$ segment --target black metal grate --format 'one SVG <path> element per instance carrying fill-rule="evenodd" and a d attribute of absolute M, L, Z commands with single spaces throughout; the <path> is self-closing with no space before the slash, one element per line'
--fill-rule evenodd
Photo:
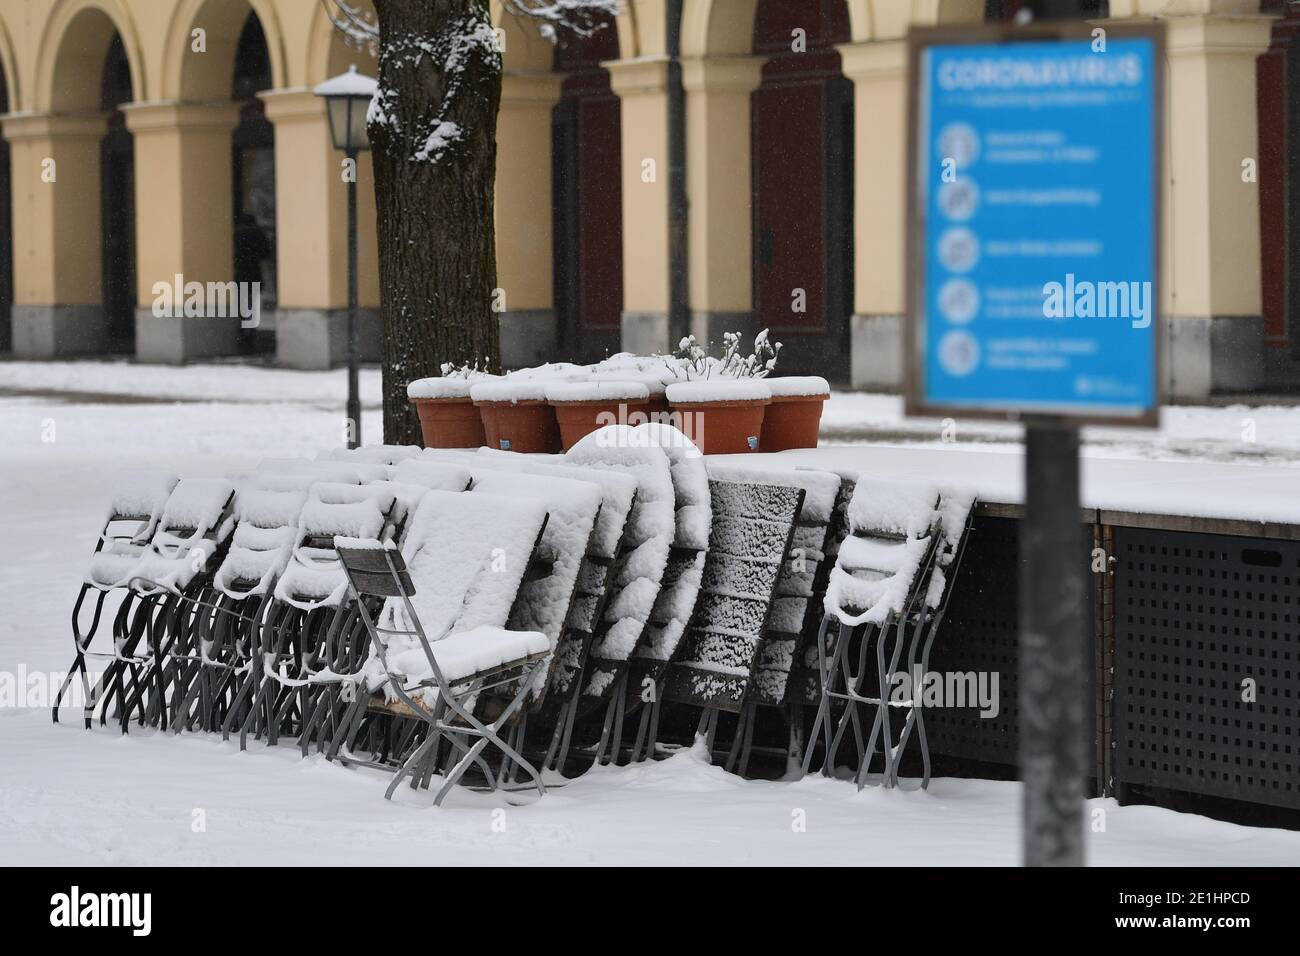
<path fill-rule="evenodd" d="M 1300 543 L 1208 534 L 1116 528 L 1115 681 L 1114 720 L 1116 781 L 1300 809 L 1300 567 Z M 1255 680 L 1255 702 L 1243 702 L 1243 681 Z"/>
<path fill-rule="evenodd" d="M 972 760 L 1011 765 L 1017 764 L 1018 733 L 1017 672 L 1018 648 L 1018 521 L 1006 518 L 976 517 L 945 619 L 932 647 L 930 670 L 940 672 L 997 672 L 999 676 L 999 709 L 996 717 L 982 718 L 977 708 L 935 708 L 924 712 L 932 752 Z"/>

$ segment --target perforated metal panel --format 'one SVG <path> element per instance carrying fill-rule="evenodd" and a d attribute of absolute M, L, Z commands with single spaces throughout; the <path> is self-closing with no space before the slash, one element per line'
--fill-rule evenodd
<path fill-rule="evenodd" d="M 924 713 L 932 752 L 991 763 L 1015 765 L 1018 759 L 1018 695 L 1017 672 L 1018 648 L 1018 521 L 1007 518 L 976 517 L 946 616 L 931 653 L 930 670 L 940 672 L 997 672 L 999 676 L 999 709 L 996 717 L 982 718 L 977 708 L 931 708 Z"/>
<path fill-rule="evenodd" d="M 1118 781 L 1300 809 L 1300 628 L 1297 599 L 1300 582 L 1300 543 L 1206 534 L 1120 528 L 1115 529 L 1115 696 L 1114 700 L 1115 776 Z M 1255 681 L 1256 701 L 1243 701 L 1243 681 Z"/>

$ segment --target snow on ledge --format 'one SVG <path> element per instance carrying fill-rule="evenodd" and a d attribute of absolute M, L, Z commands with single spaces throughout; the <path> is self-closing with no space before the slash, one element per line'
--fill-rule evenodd
<path fill-rule="evenodd" d="M 548 384 L 545 389 L 545 397 L 549 402 L 642 401 L 648 400 L 650 392 L 646 384 L 634 381 L 600 379 L 586 382 L 568 382 Z"/>
<path fill-rule="evenodd" d="M 546 401 L 547 382 L 543 380 L 505 380 L 480 381 L 473 384 L 470 391 L 471 398 L 476 402 L 499 402 Z"/>

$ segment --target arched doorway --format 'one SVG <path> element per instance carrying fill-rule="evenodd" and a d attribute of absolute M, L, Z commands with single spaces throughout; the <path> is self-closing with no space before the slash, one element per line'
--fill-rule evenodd
<path fill-rule="evenodd" d="M 266 117 L 263 101 L 255 94 L 273 88 L 270 56 L 265 34 L 256 13 L 249 12 L 240 32 L 235 51 L 231 96 L 240 108 L 239 124 L 232 133 L 233 233 L 233 257 L 234 277 L 237 282 L 259 282 L 261 289 L 261 316 L 272 317 L 278 301 L 277 282 L 274 129 Z M 275 346 L 273 323 L 264 321 L 258 327 L 244 330 L 240 347 L 247 352 L 272 352 Z"/>
<path fill-rule="evenodd" d="M 623 302 L 621 151 L 620 99 L 611 91 L 608 71 L 599 64 L 620 57 L 617 24 L 610 18 L 604 27 L 583 38 L 565 31 L 556 46 L 554 70 L 566 74 L 553 116 L 554 290 L 560 353 L 577 361 L 593 361 L 618 350 Z"/>
<path fill-rule="evenodd" d="M 849 327 L 853 282 L 853 86 L 843 75 L 835 44 L 849 42 L 848 10 L 843 0 L 822 0 L 798 5 L 772 0 L 760 0 L 755 17 L 753 52 L 767 59 L 752 103 L 753 223 L 753 293 L 756 328 L 767 328 L 786 345 L 780 369 L 791 374 L 814 373 L 837 379 L 849 377 Z"/>
<path fill-rule="evenodd" d="M 13 300 L 13 249 L 10 152 L 8 140 L 0 135 L 0 352 L 9 352 L 12 347 L 12 333 L 11 316 Z M 0 69 L 0 114 L 10 112 L 9 92 L 4 72 Z"/>
<path fill-rule="evenodd" d="M 105 56 L 102 76 L 101 109 L 108 115 L 108 127 L 100 147 L 101 193 L 101 247 L 103 304 L 110 352 L 129 352 L 133 350 L 136 282 L 134 176 L 134 150 L 132 133 L 127 129 L 121 105 L 132 100 L 131 76 L 125 49 L 119 34 L 114 33 Z"/>

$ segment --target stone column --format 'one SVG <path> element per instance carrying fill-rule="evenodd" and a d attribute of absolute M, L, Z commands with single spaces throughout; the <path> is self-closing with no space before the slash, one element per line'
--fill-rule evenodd
<path fill-rule="evenodd" d="M 854 83 L 854 299 L 851 323 L 851 385 L 861 388 L 896 390 L 903 384 L 904 342 L 906 214 L 907 54 L 905 41 L 895 39 L 838 45 L 844 75 Z"/>
<path fill-rule="evenodd" d="M 624 302 L 621 340 L 623 349 L 644 354 L 669 350 L 670 261 L 669 254 L 668 58 L 658 56 L 607 62 L 612 88 L 621 100 Z"/>
<path fill-rule="evenodd" d="M 720 342 L 723 332 L 738 331 L 749 337 L 755 331 L 752 291 L 752 231 L 751 94 L 759 87 L 763 60 L 750 57 L 684 58 L 682 72 L 686 101 L 687 189 L 691 201 L 689 219 L 689 298 L 692 332 L 700 342 Z"/>
<path fill-rule="evenodd" d="M 125 105 L 123 111 L 134 138 L 137 304 L 135 327 L 135 350 L 138 361 L 177 364 L 196 358 L 233 354 L 239 350 L 240 317 L 207 315 L 175 316 L 155 307 L 162 285 L 174 289 L 177 282 L 224 283 L 233 280 L 231 132 L 239 120 L 236 104 L 198 104 L 162 102 Z"/>
<path fill-rule="evenodd" d="M 16 357 L 39 359 L 99 353 L 110 347 L 107 322 L 102 304 L 100 144 L 108 125 L 104 116 L 18 115 L 3 119 L 3 132 L 11 147 L 11 171 L 14 290 L 12 347 Z"/>
<path fill-rule="evenodd" d="M 506 368 L 531 366 L 557 359 L 558 333 L 553 293 L 552 111 L 559 99 L 563 75 L 547 73 L 507 73 L 503 78 L 501 105 L 497 125 L 497 170 L 495 192 L 496 245 L 499 295 L 504 301 L 500 312 L 502 360 Z"/>
<path fill-rule="evenodd" d="M 280 366 L 303 369 L 325 369 L 347 362 L 347 189 L 343 153 L 333 147 L 324 100 L 305 88 L 261 92 L 266 116 L 275 128 L 277 262 L 276 359 Z M 368 152 L 359 152 L 356 172 L 358 256 L 358 344 L 361 361 L 379 361 L 382 357 L 382 325 L 380 321 L 376 221 L 372 160 Z"/>

